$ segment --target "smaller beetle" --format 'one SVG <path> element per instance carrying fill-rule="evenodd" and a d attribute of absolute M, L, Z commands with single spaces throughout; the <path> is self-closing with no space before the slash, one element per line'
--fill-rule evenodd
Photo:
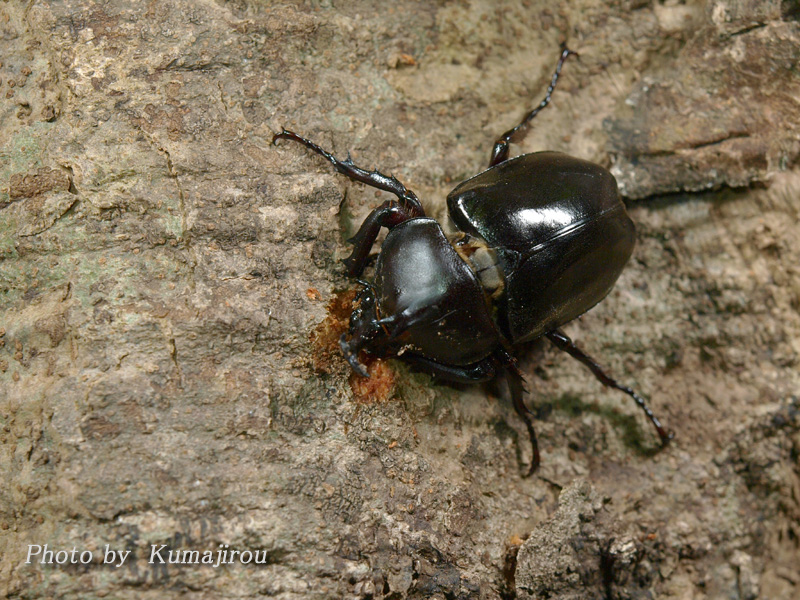
<path fill-rule="evenodd" d="M 474 383 L 492 380 L 502 372 L 506 377 L 515 409 L 527 426 L 533 450 L 528 475 L 536 470 L 541 460 L 531 415 L 523 401 L 523 379 L 512 354 L 512 347 L 543 336 L 588 367 L 599 381 L 632 397 L 652 422 L 664 446 L 672 438 L 640 396 L 607 375 L 598 364 L 558 328 L 590 309 L 609 293 L 634 249 L 635 229 L 620 198 L 614 177 L 601 166 L 557 152 L 539 152 L 508 159 L 509 145 L 525 134 L 531 120 L 548 104 L 565 60 L 574 52 L 564 46 L 544 99 L 513 128 L 496 140 L 488 169 L 457 186 L 446 198 L 450 216 L 460 233 L 449 238 L 435 220 L 426 217 L 418 197 L 394 177 L 356 167 L 349 156 L 342 161 L 312 142 L 285 128 L 273 138 L 297 141 L 328 160 L 337 171 L 354 180 L 394 194 L 399 200 L 387 200 L 367 217 L 351 241 L 355 249 L 344 262 L 349 275 L 358 279 L 364 271 L 373 245 L 382 227 L 389 230 L 377 259 L 373 283 L 364 281 L 350 319 L 349 333 L 340 337 L 341 350 L 354 371 L 367 378 L 369 374 L 358 358 L 359 351 L 400 358 L 420 370 L 449 381 Z"/>

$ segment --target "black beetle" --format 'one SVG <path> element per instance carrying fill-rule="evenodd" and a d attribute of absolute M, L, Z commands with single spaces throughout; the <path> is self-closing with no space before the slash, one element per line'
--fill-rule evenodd
<path fill-rule="evenodd" d="M 563 64 L 572 51 L 564 46 L 546 94 L 538 106 L 495 142 L 488 169 L 457 186 L 447 197 L 448 212 L 460 233 L 448 238 L 435 220 L 426 217 L 417 196 L 395 178 L 358 168 L 349 157 L 341 161 L 309 140 L 285 129 L 273 138 L 294 140 L 326 158 L 340 174 L 395 195 L 400 201 L 387 200 L 367 217 L 352 240 L 354 251 L 344 262 L 350 276 L 359 278 L 365 267 L 372 247 L 382 226 L 389 230 L 376 263 L 374 282 L 358 281 L 364 286 L 350 319 L 349 336 L 343 335 L 340 341 L 343 354 L 355 371 L 368 378 L 367 369 L 358 361 L 358 351 L 399 358 L 432 375 L 452 381 L 474 383 L 492 380 L 502 371 L 506 376 L 515 409 L 527 426 L 533 451 L 529 475 L 541 462 L 531 416 L 523 401 L 524 383 L 510 348 L 544 335 L 559 348 L 586 365 L 600 382 L 629 394 L 646 413 L 664 445 L 672 438 L 639 395 L 611 378 L 558 328 L 591 308 L 608 294 L 632 253 L 635 241 L 634 226 L 619 196 L 614 176 L 598 165 L 557 152 L 539 152 L 508 159 L 509 143 L 523 135 L 532 119 L 549 103 Z"/>

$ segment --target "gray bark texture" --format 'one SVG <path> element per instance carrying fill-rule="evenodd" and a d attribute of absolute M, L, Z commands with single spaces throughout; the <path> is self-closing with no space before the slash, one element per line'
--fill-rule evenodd
<path fill-rule="evenodd" d="M 800 416 L 798 358 L 800 354 L 800 6 L 795 0 L 355 1 L 6 0 L 0 11 L 0 598 L 551 598 L 797 599 L 800 595 Z M 539 474 L 522 478 L 531 453 L 527 435 L 502 386 L 441 385 L 395 361 L 375 361 L 371 380 L 358 380 L 335 349 L 355 287 L 339 264 L 360 221 L 388 195 L 349 181 L 298 144 L 270 141 L 284 125 L 360 165 L 395 175 L 420 197 L 428 214 L 446 221 L 444 198 L 455 184 L 485 168 L 493 142 L 543 97 L 563 40 L 581 55 L 567 61 L 554 98 L 513 153 L 558 150 L 602 164 L 614 173 L 637 227 L 637 250 L 611 295 L 565 331 L 621 381 L 640 391 L 676 437 L 663 451 L 642 412 L 624 395 L 606 390 L 581 365 L 543 341 L 517 350 L 543 453 Z M 260 551 L 260 564 L 162 564 L 150 557 L 152 545 L 178 551 Z M 92 551 L 86 565 L 28 556 L 46 544 L 49 551 Z M 103 564 L 105 546 L 132 552 L 122 567 Z"/>

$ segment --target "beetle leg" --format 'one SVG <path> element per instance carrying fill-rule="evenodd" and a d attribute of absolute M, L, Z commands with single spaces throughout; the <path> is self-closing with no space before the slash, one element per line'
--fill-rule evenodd
<path fill-rule="evenodd" d="M 552 343 L 561 350 L 566 352 L 589 368 L 594 375 L 604 386 L 616 389 L 630 396 L 645 413 L 654 426 L 659 436 L 662 446 L 666 446 L 674 436 L 674 432 L 665 430 L 659 420 L 643 399 L 631 388 L 622 385 L 605 373 L 601 367 L 590 357 L 578 347 L 574 343 L 563 331 L 557 329 L 546 334 Z"/>
<path fill-rule="evenodd" d="M 370 284 L 358 294 L 357 299 L 361 301 L 351 315 L 349 329 L 350 340 L 347 339 L 347 334 L 342 334 L 339 341 L 342 353 L 355 372 L 364 377 L 369 377 L 369 373 L 364 365 L 358 361 L 358 355 L 361 349 L 381 336 L 386 335 L 378 320 L 374 293 Z"/>
<path fill-rule="evenodd" d="M 537 437 L 532 421 L 532 414 L 523 401 L 523 395 L 525 391 L 524 380 L 516 366 L 512 357 L 502 350 L 499 357 L 492 356 L 471 365 L 463 366 L 444 365 L 417 355 L 411 354 L 403 354 L 403 359 L 420 370 L 438 378 L 459 383 L 475 383 L 491 381 L 497 376 L 500 363 L 504 363 L 503 367 L 515 410 L 525 424 L 528 431 L 532 449 L 531 465 L 525 476 L 529 476 L 536 471 L 540 463 L 540 456 Z"/>
<path fill-rule="evenodd" d="M 421 203 L 414 193 L 406 188 L 401 182 L 394 177 L 381 174 L 376 170 L 368 171 L 356 166 L 348 155 L 344 161 L 339 160 L 316 144 L 305 138 L 284 128 L 281 132 L 275 135 L 272 141 L 274 145 L 280 139 L 289 139 L 305 145 L 306 147 L 327 159 L 337 171 L 356 181 L 364 183 L 375 188 L 389 192 L 396 195 L 407 210 L 411 216 L 425 216 Z"/>
<path fill-rule="evenodd" d="M 425 323 L 432 325 L 444 319 L 448 316 L 457 311 L 453 310 L 442 315 L 440 306 L 435 305 L 431 305 L 420 309 L 410 308 L 400 312 L 381 319 L 377 322 L 388 332 L 388 341 L 394 341 L 404 332 L 410 328 Z"/>
<path fill-rule="evenodd" d="M 361 302 L 351 315 L 349 332 L 350 340 L 344 333 L 340 338 L 340 346 L 346 359 L 353 369 L 362 376 L 369 377 L 366 367 L 358 361 L 358 354 L 362 348 L 369 345 L 372 350 L 380 352 L 389 344 L 394 341 L 407 330 L 411 327 L 427 321 L 433 323 L 446 317 L 449 313 L 440 316 L 441 310 L 435 306 L 430 306 L 420 310 L 408 309 L 402 312 L 383 318 L 379 318 L 374 291 L 371 284 L 360 282 L 367 286 L 355 298 Z"/>
<path fill-rule="evenodd" d="M 461 366 L 445 365 L 412 353 L 402 355 L 403 360 L 425 373 L 437 378 L 452 382 L 470 384 L 490 381 L 495 378 L 497 373 L 495 361 L 489 357 L 471 365 Z"/>
<path fill-rule="evenodd" d="M 519 140 L 527 131 L 530 121 L 544 108 L 548 105 L 557 82 L 564 62 L 570 55 L 576 55 L 578 54 L 562 45 L 562 51 L 555 70 L 545 96 L 538 106 L 524 116 L 519 124 L 502 135 L 495 143 L 492 153 L 489 166 L 491 167 L 503 162 L 508 158 L 510 142 Z"/>
<path fill-rule="evenodd" d="M 411 213 L 402 206 L 398 205 L 395 201 L 387 201 L 371 212 L 363 222 L 357 233 L 348 241 L 354 244 L 354 249 L 350 256 L 342 261 L 345 265 L 349 276 L 356 277 L 362 273 L 368 259 L 370 251 L 382 227 L 391 228 L 413 217 Z"/>
<path fill-rule="evenodd" d="M 370 282 L 365 280 L 360 279 L 356 279 L 356 282 L 360 284 L 364 288 L 355 296 L 354 302 L 360 302 L 364 298 L 366 294 L 370 293 L 375 294 L 375 289 L 374 285 Z"/>
<path fill-rule="evenodd" d="M 531 464 L 527 476 L 531 475 L 538 469 L 540 462 L 540 455 L 537 436 L 532 421 L 532 414 L 523 401 L 524 387 L 524 380 L 519 370 L 513 362 L 508 362 L 505 367 L 506 378 L 511 395 L 514 407 L 517 413 L 524 422 L 527 428 L 532 447 L 532 455 Z"/>

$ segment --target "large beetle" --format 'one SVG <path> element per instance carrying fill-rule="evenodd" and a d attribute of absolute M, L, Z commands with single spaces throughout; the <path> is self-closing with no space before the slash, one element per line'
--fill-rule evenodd
<path fill-rule="evenodd" d="M 531 416 L 523 401 L 524 386 L 510 349 L 516 345 L 543 336 L 588 367 L 598 380 L 631 396 L 648 416 L 665 446 L 673 435 L 665 430 L 641 397 L 607 375 L 595 361 L 574 345 L 559 328 L 591 308 L 608 294 L 631 255 L 635 241 L 634 226 L 621 202 L 614 177 L 601 166 L 557 152 L 539 152 L 508 159 L 509 144 L 523 135 L 532 119 L 548 104 L 566 57 L 575 53 L 564 46 L 544 99 L 513 128 L 496 140 L 488 169 L 457 186 L 447 197 L 448 212 L 460 233 L 448 237 L 436 221 L 426 217 L 417 196 L 395 178 L 357 167 L 350 158 L 340 160 L 307 139 L 285 129 L 273 138 L 295 140 L 328 160 L 336 170 L 354 180 L 394 194 L 399 200 L 387 200 L 367 217 L 352 240 L 354 251 L 344 262 L 350 277 L 360 277 L 382 226 L 389 230 L 377 260 L 373 283 L 358 280 L 363 286 L 350 319 L 349 333 L 340 339 L 343 354 L 357 374 L 370 376 L 357 357 L 361 349 L 376 355 L 398 357 L 419 369 L 446 380 L 472 383 L 489 381 L 504 372 L 516 410 L 527 426 L 533 450 L 529 474 L 537 469 L 540 458 Z"/>

